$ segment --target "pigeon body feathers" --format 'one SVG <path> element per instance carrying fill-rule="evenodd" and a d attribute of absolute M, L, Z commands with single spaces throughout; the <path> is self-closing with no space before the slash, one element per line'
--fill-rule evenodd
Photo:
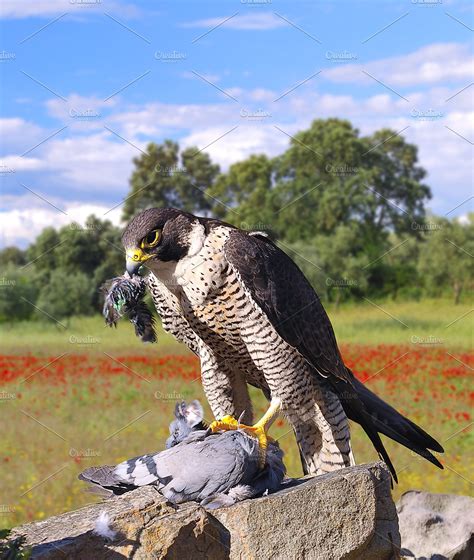
<path fill-rule="evenodd" d="M 231 505 L 238 501 L 278 489 L 285 475 L 282 452 L 277 443 L 271 442 L 267 451 L 267 461 L 262 471 L 259 466 L 259 449 L 257 440 L 240 430 L 211 433 L 207 430 L 194 428 L 201 427 L 202 418 L 195 414 L 199 402 L 195 401 L 187 407 L 182 403 L 177 406 L 175 412 L 176 419 L 170 426 L 171 435 L 167 444 L 176 432 L 176 423 L 194 423 L 189 431 L 182 429 L 183 439 L 173 439 L 171 445 L 163 451 L 144 455 L 133 458 L 114 466 L 91 467 L 79 475 L 80 479 L 89 483 L 103 494 L 121 494 L 140 486 L 153 485 L 171 502 L 177 504 L 192 500 L 196 501 L 210 509 Z"/>

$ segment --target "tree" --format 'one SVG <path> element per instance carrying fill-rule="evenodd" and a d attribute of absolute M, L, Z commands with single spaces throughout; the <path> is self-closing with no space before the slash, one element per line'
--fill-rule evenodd
<path fill-rule="evenodd" d="M 320 233 L 331 233 L 339 224 L 357 220 L 362 226 L 360 232 L 369 248 L 373 246 L 375 254 L 379 253 L 380 244 L 390 230 L 397 232 L 406 231 L 413 236 L 417 231 L 409 228 L 411 221 L 422 221 L 424 210 L 424 202 L 430 195 L 429 188 L 421 183 L 426 171 L 417 165 L 417 149 L 391 130 L 383 130 L 365 138 L 347 121 L 336 119 L 314 120 L 309 129 L 297 133 L 290 143 L 289 149 L 276 160 L 276 191 L 284 209 L 279 213 L 280 221 L 279 230 L 284 231 L 287 240 L 309 239 Z"/>
<path fill-rule="evenodd" d="M 62 269 L 59 269 L 51 273 L 49 281 L 43 285 L 40 291 L 36 305 L 39 308 L 38 317 L 42 317 L 45 312 L 57 321 L 67 317 L 90 314 L 91 310 L 92 295 L 94 287 L 90 278 L 82 272 L 68 272 Z"/>
<path fill-rule="evenodd" d="M 34 263 L 36 271 L 44 271 L 48 272 L 57 268 L 57 259 L 59 254 L 60 240 L 58 231 L 51 227 L 47 227 L 39 234 L 36 240 L 32 240 L 32 244 L 28 248 L 26 252 L 28 263 Z"/>
<path fill-rule="evenodd" d="M 425 284 L 431 292 L 439 296 L 443 288 L 449 286 L 452 291 L 455 305 L 459 303 L 462 292 L 472 281 L 474 270 L 474 214 L 470 213 L 466 224 L 456 219 L 450 220 L 438 218 L 431 224 L 432 228 L 426 232 L 426 242 L 420 252 L 419 269 Z"/>
<path fill-rule="evenodd" d="M 279 228 L 286 239 L 291 242 L 303 239 L 311 239 L 316 235 L 333 231 L 337 225 L 350 219 L 351 195 L 363 148 L 358 140 L 358 131 L 347 121 L 336 119 L 314 120 L 309 129 L 298 132 L 290 142 L 290 147 L 275 161 L 277 182 L 276 189 L 280 203 Z"/>
<path fill-rule="evenodd" d="M 228 172 L 219 176 L 209 191 L 214 200 L 212 212 L 215 216 L 230 222 L 244 229 L 259 230 L 273 230 L 276 219 L 276 212 L 278 208 L 273 196 L 272 183 L 273 163 L 266 155 L 253 155 L 243 161 L 231 165 Z"/>
<path fill-rule="evenodd" d="M 394 300 L 400 295 L 407 299 L 419 299 L 422 292 L 422 288 L 418 271 L 417 266 L 420 250 L 424 242 L 422 238 L 403 235 L 391 234 L 389 238 L 389 247 L 384 256 L 370 267 L 372 274 L 376 274 L 380 279 L 379 293 L 383 295 L 391 295 Z"/>
<path fill-rule="evenodd" d="M 12 264 L 17 266 L 21 266 L 26 264 L 26 252 L 14 246 L 9 246 L 0 251 L 0 267 L 5 268 L 8 264 Z"/>
<path fill-rule="evenodd" d="M 219 171 L 219 167 L 211 162 L 209 155 L 194 148 L 188 148 L 180 154 L 178 143 L 167 140 L 162 144 L 149 143 L 145 154 L 133 160 L 135 168 L 130 180 L 131 192 L 124 205 L 124 219 L 128 219 L 140 211 L 153 206 L 171 206 L 195 213 L 206 212 L 210 209 L 212 199 L 206 196 L 207 189 L 211 186 Z"/>
<path fill-rule="evenodd" d="M 414 235 L 420 230 L 411 227 L 412 223 L 422 224 L 425 217 L 424 202 L 431 198 L 431 192 L 428 186 L 421 182 L 426 177 L 426 171 L 418 165 L 418 149 L 415 145 L 407 143 L 404 139 L 394 131 L 389 129 L 383 129 L 361 140 L 365 144 L 364 160 L 363 187 L 370 192 L 357 199 L 355 214 L 359 216 L 369 233 L 372 229 L 373 235 L 378 235 L 381 230 Z"/>
<path fill-rule="evenodd" d="M 337 308 L 342 300 L 348 299 L 355 294 L 361 295 L 366 292 L 368 274 L 367 269 L 368 259 L 364 253 L 358 226 L 355 222 L 350 224 L 338 226 L 332 235 L 319 235 L 309 242 L 299 242 L 283 247 L 297 263 L 318 293 L 325 296 L 329 301 L 334 301 Z"/>
<path fill-rule="evenodd" d="M 16 320 L 21 320 L 30 318 L 34 310 L 34 306 L 37 296 L 36 284 L 32 280 L 32 269 L 21 269 L 10 262 L 2 271 L 2 275 L 0 278 L 0 322 L 10 322 Z"/>

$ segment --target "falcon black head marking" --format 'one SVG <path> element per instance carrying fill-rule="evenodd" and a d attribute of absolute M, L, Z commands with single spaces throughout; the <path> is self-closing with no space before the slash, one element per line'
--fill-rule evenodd
<path fill-rule="evenodd" d="M 193 224 L 197 221 L 196 217 L 189 213 L 172 208 L 152 208 L 142 212 L 134 217 L 124 230 L 122 237 L 122 243 L 126 251 L 127 259 L 127 271 L 131 274 L 136 273 L 142 264 L 150 259 L 163 262 L 178 261 L 188 253 L 190 243 L 189 239 Z"/>

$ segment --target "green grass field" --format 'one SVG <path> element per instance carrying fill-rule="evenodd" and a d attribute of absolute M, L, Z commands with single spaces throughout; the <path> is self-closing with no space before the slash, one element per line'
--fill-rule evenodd
<path fill-rule="evenodd" d="M 430 337 L 443 347 L 467 349 L 473 348 L 472 305 L 467 303 L 454 306 L 450 300 L 427 300 L 422 302 L 367 302 L 363 304 L 342 306 L 337 310 L 327 305 L 327 310 L 340 343 L 369 344 L 417 344 L 430 341 Z M 105 327 L 101 316 L 95 316 L 61 321 L 65 328 L 51 320 L 22 322 L 1 326 L 2 335 L 1 348 L 3 353 L 49 353 L 115 350 L 125 348 L 131 351 L 148 351 L 147 347 L 134 337 L 132 325 L 121 323 L 117 329 Z M 159 335 L 159 351 L 186 352 L 185 348 L 175 342 L 171 336 L 158 329 Z"/>
<path fill-rule="evenodd" d="M 132 326 L 124 322 L 115 329 L 105 328 L 100 317 L 74 319 L 60 327 L 53 322 L 35 322 L 6 326 L 2 330 L 0 364 L 0 428 L 2 435 L 0 442 L 1 488 L 0 528 L 47 516 L 95 501 L 76 477 L 80 471 L 93 464 L 113 464 L 129 457 L 162 448 L 176 400 L 200 398 L 205 406 L 207 419 L 212 418 L 200 385 L 198 360 L 161 330 L 158 345 L 144 345 L 134 337 Z M 352 369 L 375 391 L 430 432 L 445 446 L 446 454 L 441 458 L 446 468 L 440 471 L 395 443 L 387 442 L 387 448 L 399 473 L 400 483 L 394 490 L 395 497 L 409 488 L 464 494 L 471 494 L 472 438 L 472 318 L 470 305 L 453 306 L 447 301 L 428 301 L 421 303 L 368 303 L 329 310 L 344 357 Z M 270 435 L 279 439 L 286 454 L 285 460 L 290 476 L 301 474 L 298 455 L 291 429 L 283 420 L 278 420 Z M 353 430 L 355 455 L 358 462 L 374 460 L 377 456 L 366 437 L 356 425 Z M 251 390 L 256 416 L 263 414 L 266 404 L 257 390 Z"/>

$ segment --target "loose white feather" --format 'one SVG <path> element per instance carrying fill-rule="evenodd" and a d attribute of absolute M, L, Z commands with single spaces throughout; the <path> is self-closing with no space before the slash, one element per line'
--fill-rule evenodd
<path fill-rule="evenodd" d="M 115 538 L 117 534 L 110 526 L 110 516 L 106 511 L 102 511 L 98 517 L 95 522 L 95 526 L 93 532 L 98 535 L 106 539 L 111 541 Z"/>

